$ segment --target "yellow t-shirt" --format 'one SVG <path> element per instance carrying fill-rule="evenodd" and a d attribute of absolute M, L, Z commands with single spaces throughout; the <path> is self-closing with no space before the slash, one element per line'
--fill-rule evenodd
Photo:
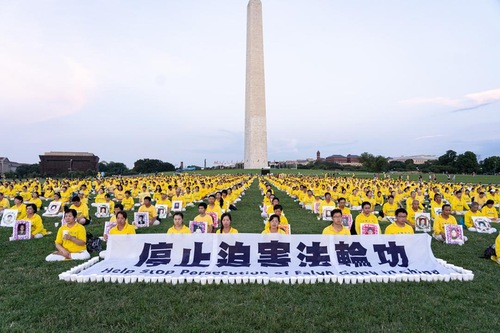
<path fill-rule="evenodd" d="M 2 209 L 6 209 L 10 208 L 10 204 L 8 199 L 4 197 L 1 201 L 0 199 L 0 210 Z"/>
<path fill-rule="evenodd" d="M 37 234 L 39 234 L 46 235 L 47 233 L 46 229 L 44 228 L 42 220 L 40 216 L 36 214 L 35 214 L 30 218 L 26 217 L 25 220 L 27 220 L 31 222 L 31 233 L 33 236 Z"/>
<path fill-rule="evenodd" d="M 370 214 L 368 217 L 366 216 L 362 213 L 360 213 L 360 214 L 356 216 L 355 223 L 355 227 L 357 234 L 357 235 L 361 235 L 361 231 L 360 226 L 362 223 L 375 224 L 379 224 L 378 221 L 377 217 L 373 214 Z"/>
<path fill-rule="evenodd" d="M 88 207 L 86 204 L 82 203 L 81 202 L 79 207 L 78 207 L 74 205 L 74 204 L 70 206 L 70 209 L 75 209 L 77 213 L 77 218 L 79 218 L 82 216 L 86 218 L 87 219 L 89 219 L 89 212 Z"/>
<path fill-rule="evenodd" d="M 116 225 L 114 227 L 110 229 L 109 234 L 136 234 L 136 232 L 134 226 L 130 225 L 129 223 L 125 223 L 125 224 L 122 230 L 119 230 Z"/>
<path fill-rule="evenodd" d="M 414 234 L 414 230 L 413 229 L 410 225 L 406 224 L 402 227 L 398 226 L 395 222 L 390 225 L 386 227 L 384 234 Z"/>
<path fill-rule="evenodd" d="M 134 206 L 134 199 L 131 197 L 127 197 L 129 198 L 124 197 L 121 202 L 121 203 L 124 207 L 124 210 L 131 210 Z"/>
<path fill-rule="evenodd" d="M 180 230 L 177 230 L 174 225 L 167 230 L 167 234 L 191 234 L 191 232 L 189 228 L 184 225 L 183 226 Z"/>
<path fill-rule="evenodd" d="M 236 234 L 238 233 L 237 229 L 236 229 L 232 227 L 231 226 L 229 233 L 232 234 Z M 221 232 L 220 228 L 216 233 L 218 234 L 222 233 Z"/>
<path fill-rule="evenodd" d="M 388 202 L 383 205 L 383 210 L 384 216 L 391 216 L 391 217 L 395 216 L 395 212 L 398 208 L 398 204 L 395 202 L 394 201 L 392 205 Z"/>
<path fill-rule="evenodd" d="M 473 227 L 474 226 L 473 217 L 479 216 L 480 217 L 485 215 L 480 211 L 478 209 L 475 213 L 470 210 L 466 212 L 464 216 L 464 222 L 466 227 L 469 228 Z"/>
<path fill-rule="evenodd" d="M 280 221 L 279 225 L 288 225 L 289 223 L 287 219 L 284 215 L 281 215 L 280 217 Z M 266 220 L 265 229 L 269 230 L 270 228 L 270 223 L 271 222 L 267 221 Z"/>
<path fill-rule="evenodd" d="M 494 219 L 498 218 L 498 213 L 495 207 L 489 208 L 488 206 L 484 206 L 481 211 L 483 216 Z"/>
<path fill-rule="evenodd" d="M 276 233 L 281 234 L 285 234 L 287 233 L 283 230 L 279 228 L 278 227 L 278 232 Z M 271 234 L 270 230 L 268 229 L 264 229 L 266 230 L 262 231 L 262 234 Z"/>
<path fill-rule="evenodd" d="M 325 235 L 351 235 L 349 228 L 343 226 L 342 230 L 337 232 L 333 229 L 333 225 L 332 224 L 324 228 L 322 234 Z"/>
<path fill-rule="evenodd" d="M 75 222 L 73 226 L 70 228 L 66 225 L 61 226 L 58 231 L 55 243 L 62 245 L 63 247 L 71 253 L 77 253 L 86 250 L 86 244 L 82 245 L 81 246 L 76 244 L 72 241 L 63 239 L 63 231 L 68 230 L 70 236 L 76 237 L 77 239 L 82 241 L 86 243 L 86 232 L 85 227 L 77 222 Z"/>
<path fill-rule="evenodd" d="M 156 218 L 157 214 L 155 206 L 151 205 L 149 208 L 144 205 L 143 205 L 139 208 L 138 212 L 148 212 L 149 218 L 150 223 L 152 221 Z"/>
<path fill-rule="evenodd" d="M 445 232 L 444 225 L 447 224 L 452 224 L 456 225 L 457 223 L 456 219 L 451 214 L 448 219 L 444 219 L 441 213 L 440 215 L 437 215 L 434 221 L 433 229 L 433 233 L 434 235 L 438 235 Z"/>
<path fill-rule="evenodd" d="M 206 222 L 208 226 L 212 226 L 213 224 L 213 218 L 209 215 L 205 214 L 205 216 L 197 215 L 194 219 L 194 221 L 199 222 Z"/>

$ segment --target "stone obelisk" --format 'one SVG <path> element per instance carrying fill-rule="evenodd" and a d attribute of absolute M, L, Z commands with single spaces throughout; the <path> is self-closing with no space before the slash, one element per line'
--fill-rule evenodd
<path fill-rule="evenodd" d="M 262 15 L 262 5 L 260 0 L 249 0 L 247 11 L 247 38 L 246 73 L 245 117 L 245 136 L 244 169 L 259 169 L 268 167 L 267 152 L 267 139 L 266 118 L 265 95 L 264 63 L 263 44 Z"/>

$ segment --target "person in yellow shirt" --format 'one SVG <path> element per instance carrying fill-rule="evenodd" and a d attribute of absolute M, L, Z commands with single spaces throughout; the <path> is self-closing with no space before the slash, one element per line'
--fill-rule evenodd
<path fill-rule="evenodd" d="M 351 228 L 351 234 L 357 235 L 361 235 L 360 225 L 363 223 L 374 224 L 379 224 L 378 221 L 377 217 L 373 214 L 372 213 L 371 204 L 368 202 L 363 202 L 361 205 L 361 213 L 356 216 L 355 223 L 354 222 Z"/>
<path fill-rule="evenodd" d="M 399 208 L 398 204 L 394 201 L 394 196 L 390 195 L 388 198 L 388 202 L 385 203 L 382 208 L 383 216 L 384 217 L 395 217 L 395 213 L 398 208 Z"/>
<path fill-rule="evenodd" d="M 30 203 L 26 205 L 26 217 L 23 219 L 31 222 L 31 238 L 39 239 L 48 234 L 49 234 L 45 228 L 44 227 L 42 219 L 37 213 L 36 215 L 37 209 L 37 208 L 35 204 Z"/>
<path fill-rule="evenodd" d="M 283 214 L 283 207 L 280 205 L 275 205 L 274 208 L 274 215 L 278 216 L 280 221 L 279 225 L 288 225 L 289 223 L 287 219 Z M 268 220 L 265 225 L 265 229 L 269 229 L 270 228 L 270 224 L 269 220 Z M 270 215 L 273 216 L 273 214 Z"/>
<path fill-rule="evenodd" d="M 335 207 L 335 204 L 333 200 L 332 199 L 331 194 L 330 192 L 326 192 L 325 195 L 324 200 L 322 200 L 319 206 L 318 213 L 318 219 L 321 219 L 323 215 L 324 206 L 325 207 Z"/>
<path fill-rule="evenodd" d="M 342 211 L 339 209 L 334 209 L 331 213 L 332 217 L 332 221 L 330 225 L 324 228 L 322 234 L 325 235 L 351 235 L 349 228 L 344 226 L 342 222 Z"/>
<path fill-rule="evenodd" d="M 77 213 L 77 222 L 83 225 L 87 225 L 91 223 L 89 216 L 89 212 L 88 207 L 86 204 L 82 203 L 80 197 L 75 195 L 72 199 L 72 204 L 69 209 L 74 209 Z"/>
<path fill-rule="evenodd" d="M 338 206 L 337 208 L 341 210 L 343 215 L 347 215 L 351 214 L 351 210 L 346 205 L 346 199 L 344 197 L 340 197 L 338 200 Z"/>
<path fill-rule="evenodd" d="M 121 202 L 124 208 L 124 210 L 129 211 L 134 209 L 134 205 L 135 205 L 134 199 L 131 194 L 131 191 L 127 190 L 125 191 L 125 195 Z"/>
<path fill-rule="evenodd" d="M 185 207 L 186 205 L 184 197 L 181 193 L 181 189 L 179 186 L 176 190 L 175 194 L 171 199 L 172 203 L 175 201 L 180 201 L 181 203 L 181 207 L 182 211 L 185 211 Z"/>
<path fill-rule="evenodd" d="M 480 210 L 479 209 L 479 204 L 476 202 L 472 202 L 470 206 L 470 210 L 465 213 L 464 218 L 464 223 L 468 230 L 472 231 L 476 231 L 476 229 L 474 226 L 473 217 L 479 217 L 484 216 Z"/>
<path fill-rule="evenodd" d="M 208 200 L 208 204 L 206 210 L 207 213 L 216 213 L 217 215 L 217 220 L 219 221 L 222 214 L 222 211 L 220 205 L 214 200 L 216 200 L 214 195 L 209 195 Z"/>
<path fill-rule="evenodd" d="M 456 214 L 456 213 L 465 211 L 470 209 L 464 198 L 462 196 L 462 192 L 461 190 L 457 190 L 454 195 L 450 198 L 450 203 L 452 207 L 452 213 Z"/>
<path fill-rule="evenodd" d="M 173 226 L 171 227 L 167 230 L 167 234 L 191 234 L 191 233 L 190 229 L 183 224 L 183 220 L 184 216 L 181 212 L 175 212 L 173 215 Z"/>
<path fill-rule="evenodd" d="M 8 199 L 4 197 L 4 194 L 2 193 L 0 193 L 0 218 L 3 213 L 4 208 L 5 209 L 9 209 L 10 207 L 10 203 Z"/>
<path fill-rule="evenodd" d="M 119 210 L 113 217 L 115 218 L 116 225 L 109 230 L 109 235 L 131 235 L 136 234 L 136 227 L 128 223 L 127 217 L 127 213 L 123 210 Z M 101 251 L 99 254 L 100 257 L 104 259 L 106 258 L 106 251 Z M 106 233 L 103 240 L 108 241 L 108 236 Z M 117 204 L 116 206 L 121 206 L 121 204 Z"/>
<path fill-rule="evenodd" d="M 445 224 L 453 225 L 457 225 L 457 222 L 454 216 L 451 215 L 451 204 L 445 204 L 442 206 L 442 210 L 441 214 L 437 215 L 434 221 L 433 230 L 433 236 L 436 240 L 444 242 L 446 240 L 445 231 Z M 467 237 L 464 235 L 464 241 L 467 241 Z"/>
<path fill-rule="evenodd" d="M 431 210 L 430 208 L 432 218 L 436 218 L 436 209 L 442 209 L 444 202 L 443 202 L 441 194 L 437 193 L 434 196 L 434 200 L 431 201 Z"/>
<path fill-rule="evenodd" d="M 106 201 L 105 197 L 105 193 L 104 188 L 99 188 L 98 193 L 94 199 L 94 204 L 93 202 L 92 206 L 97 206 L 98 203 L 104 203 Z"/>
<path fill-rule="evenodd" d="M 31 193 L 31 200 L 30 198 L 29 203 L 32 203 L 36 205 L 38 211 L 39 210 L 40 210 L 42 206 L 42 201 L 39 197 L 38 191 L 37 193 L 36 191 Z"/>
<path fill-rule="evenodd" d="M 409 223 L 412 227 L 415 227 L 415 222 L 416 224 L 415 218 L 415 214 L 423 212 L 422 208 L 421 210 L 420 208 L 420 204 L 419 200 L 414 199 L 407 213 L 407 219 Z"/>
<path fill-rule="evenodd" d="M 223 213 L 221 217 L 221 228 L 215 233 L 220 234 L 237 234 L 239 230 L 237 230 L 231 226 L 232 220 L 230 213 Z"/>
<path fill-rule="evenodd" d="M 207 233 L 212 233 L 213 231 L 213 223 L 214 223 L 213 219 L 211 215 L 206 214 L 207 204 L 203 202 L 202 202 L 198 204 L 198 210 L 199 214 L 194 218 L 194 221 L 199 222 L 206 222 L 207 224 Z"/>
<path fill-rule="evenodd" d="M 270 226 L 269 228 L 265 228 L 263 232 L 262 230 L 262 234 L 271 234 L 275 233 L 282 234 L 286 234 L 286 232 L 280 228 L 279 227 L 280 221 L 280 217 L 277 215 L 273 214 L 269 219 L 269 221 L 268 221 Z"/>
<path fill-rule="evenodd" d="M 494 247 L 495 245 L 495 256 L 492 256 L 491 259 L 495 261 L 499 264 L 500 264 L 500 234 L 499 234 L 496 239 L 495 242 Z"/>
<path fill-rule="evenodd" d="M 76 260 L 85 260 L 91 258 L 86 248 L 86 232 L 85 227 L 76 221 L 77 213 L 75 209 L 68 209 L 65 213 L 64 217 L 66 223 L 59 228 L 55 242 L 56 251 L 46 257 L 46 261 Z"/>
<path fill-rule="evenodd" d="M 149 217 L 149 224 L 150 226 L 155 225 L 159 225 L 160 221 L 157 217 L 157 213 L 156 209 L 151 203 L 151 197 L 147 196 L 148 197 L 144 197 L 143 201 L 144 203 L 140 207 L 138 211 L 139 212 L 147 212 Z"/>
<path fill-rule="evenodd" d="M 494 206 L 494 201 L 490 199 L 488 200 L 487 200 L 485 204 L 482 208 L 481 213 L 482 211 L 483 216 L 487 217 L 493 222 L 497 222 L 498 220 L 498 213 L 495 207 Z"/>
<path fill-rule="evenodd" d="M 18 211 L 16 220 L 21 220 L 25 219 L 26 215 L 26 206 L 23 202 L 23 200 L 22 196 L 16 196 L 14 199 L 14 205 L 9 209 L 13 209 Z"/>
<path fill-rule="evenodd" d="M 406 210 L 402 208 L 398 208 L 395 212 L 395 216 L 396 218 L 395 222 L 386 227 L 384 234 L 414 234 L 414 230 L 413 230 L 412 226 L 409 225 L 407 219 L 407 215 L 408 215 Z"/>

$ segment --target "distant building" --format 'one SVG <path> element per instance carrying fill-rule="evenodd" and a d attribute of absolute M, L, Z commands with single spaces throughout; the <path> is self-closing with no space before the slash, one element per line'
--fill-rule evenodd
<path fill-rule="evenodd" d="M 47 152 L 43 155 L 40 155 L 40 171 L 42 175 L 51 175 L 66 174 L 70 172 L 88 172 L 86 171 L 98 172 L 99 157 L 91 153 L 83 152 Z"/>
<path fill-rule="evenodd" d="M 354 155 L 348 154 L 347 156 L 339 155 L 332 155 L 325 158 L 326 161 L 332 163 L 343 164 L 356 165 L 360 164 L 360 158 L 358 155 Z"/>
<path fill-rule="evenodd" d="M 0 175 L 2 175 L 9 172 L 15 172 L 18 167 L 22 165 L 26 165 L 23 163 L 19 163 L 10 161 L 7 157 L 0 157 Z"/>
<path fill-rule="evenodd" d="M 423 164 L 428 161 L 433 161 L 438 159 L 439 158 L 434 155 L 415 155 L 411 156 L 402 156 L 394 158 L 389 158 L 389 162 L 395 161 L 404 162 L 409 159 L 413 160 L 413 163 L 417 165 Z"/>

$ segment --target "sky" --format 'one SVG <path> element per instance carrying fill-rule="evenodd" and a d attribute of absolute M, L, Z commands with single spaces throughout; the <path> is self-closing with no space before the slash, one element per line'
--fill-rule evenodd
<path fill-rule="evenodd" d="M 21 163 L 38 163 L 40 154 L 50 151 L 78 151 L 95 153 L 103 161 L 123 162 L 131 168 L 137 159 L 154 158 L 180 165 L 198 165 L 242 161 L 244 153 L 245 76 L 247 0 L 84 0 L 0 0 L 0 110 L 1 128 L 0 155 Z M 500 0 L 415 0 L 411 1 L 389 0 L 262 0 L 268 143 L 268 160 L 273 161 L 313 158 L 319 149 L 321 156 L 369 153 L 391 157 L 426 154 L 440 156 L 450 149 L 458 152 L 473 151 L 481 158 L 500 155 Z"/>

